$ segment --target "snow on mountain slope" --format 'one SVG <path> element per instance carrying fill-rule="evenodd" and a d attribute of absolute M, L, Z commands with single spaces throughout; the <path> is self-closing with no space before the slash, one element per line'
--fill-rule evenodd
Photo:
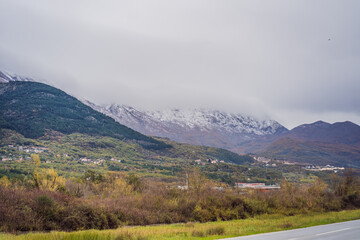
<path fill-rule="evenodd" d="M 0 80 L 1 82 L 18 81 L 36 81 L 31 78 L 22 76 L 16 74 L 10 73 L 6 71 L 0 71 Z"/>
<path fill-rule="evenodd" d="M 242 133 L 260 135 L 265 135 L 274 134 L 283 128 L 280 124 L 272 120 L 259 121 L 252 117 L 248 116 L 243 116 L 239 114 L 233 114 L 217 111 L 213 111 L 201 109 L 186 110 L 172 109 L 174 110 L 158 111 L 145 111 L 144 114 L 149 118 L 162 123 L 175 124 L 185 128 L 191 129 L 198 128 L 199 130 L 204 132 L 214 130 L 220 130 L 232 133 Z M 113 106 L 108 109 L 111 110 L 117 107 L 118 109 L 125 108 L 129 109 L 129 107 L 123 106 Z M 130 108 L 130 111 L 137 111 Z"/>
<path fill-rule="evenodd" d="M 219 147 L 225 148 L 237 152 L 246 152 L 251 151 L 242 143 L 251 141 L 255 139 L 271 137 L 289 131 L 274 120 L 258 120 L 254 117 L 237 114 L 201 109 L 177 109 L 158 111 L 138 110 L 129 106 L 115 104 L 105 107 L 101 107 L 86 101 L 83 102 L 96 110 L 101 112 L 113 118 L 117 121 L 144 134 L 162 137 L 166 137 L 172 140 L 186 143 Z"/>

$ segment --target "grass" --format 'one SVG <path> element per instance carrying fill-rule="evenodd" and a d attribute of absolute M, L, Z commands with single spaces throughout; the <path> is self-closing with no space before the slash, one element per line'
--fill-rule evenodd
<path fill-rule="evenodd" d="M 261 233 L 308 227 L 312 226 L 353 220 L 360 219 L 360 210 L 349 210 L 339 212 L 313 213 L 293 216 L 271 215 L 263 215 L 248 219 L 219 222 L 199 223 L 190 223 L 150 226 L 126 227 L 119 228 L 115 230 L 92 230 L 73 232 L 32 233 L 19 235 L 5 234 L 0 234 L 0 240 L 31 240 L 35 239 L 44 240 L 119 240 L 161 240 L 170 239 L 174 240 L 191 239 L 215 239 L 247 235 Z"/>

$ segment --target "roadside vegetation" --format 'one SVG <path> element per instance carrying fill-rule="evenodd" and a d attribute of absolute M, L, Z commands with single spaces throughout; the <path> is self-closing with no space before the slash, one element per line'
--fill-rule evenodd
<path fill-rule="evenodd" d="M 190 239 L 215 239 L 239 236 L 292 229 L 339 222 L 360 219 L 360 210 L 344 210 L 346 211 L 321 213 L 311 213 L 292 216 L 285 216 L 280 214 L 262 215 L 242 220 L 237 220 L 217 222 L 202 223 L 188 222 L 188 223 L 164 225 L 151 226 L 123 227 L 112 230 L 89 230 L 73 232 L 32 233 L 19 235 L 5 234 L 0 234 L 0 240 L 54 240 L 52 239 L 60 240 L 64 239 L 69 240 L 86 240 L 90 239 L 103 240 L 164 240 L 171 239 L 175 240 Z"/>
<path fill-rule="evenodd" d="M 358 176 L 350 171 L 338 174 L 323 173 L 310 173 L 298 166 L 288 166 L 279 164 L 275 167 L 258 165 L 248 156 L 241 156 L 221 149 L 181 144 L 162 139 L 165 143 L 174 146 L 165 150 L 150 151 L 133 142 L 122 141 L 118 139 L 77 134 L 66 135 L 53 132 L 41 139 L 33 140 L 8 130 L 2 130 L 0 136 L 1 141 L 0 152 L 4 158 L 13 159 L 0 162 L 0 232 L 13 234 L 49 231 L 84 231 L 83 239 L 91 239 L 92 234 L 108 233 L 106 229 L 117 229 L 121 234 L 109 235 L 109 239 L 133 239 L 139 235 L 127 234 L 124 229 L 138 229 L 137 225 L 184 223 L 188 231 L 175 237 L 212 238 L 217 235 L 226 236 L 234 233 L 222 224 L 232 220 L 257 219 L 275 214 L 280 218 L 289 216 L 293 218 L 305 214 L 322 214 L 334 211 L 351 210 L 360 208 L 360 186 Z M 282 185 L 280 190 L 267 192 L 234 188 L 234 183 L 248 181 Z M 61 239 L 69 239 L 79 233 L 58 233 Z M 37 154 L 23 150 L 38 148 L 47 149 Z M 159 236 L 154 232 L 150 232 L 146 237 Z M 215 222 L 214 225 L 200 225 L 207 222 Z M 209 163 L 214 159 L 219 161 L 215 164 Z M 23 236 L 39 236 L 35 234 L 27 234 Z M 164 228 L 174 229 L 173 225 Z M 200 159 L 202 164 L 195 163 Z M 294 226 L 287 224 L 285 228 Z M 102 230 L 98 232 L 93 229 Z"/>
<path fill-rule="evenodd" d="M 219 184 L 207 178 L 196 168 L 186 170 L 187 182 L 186 189 L 179 189 L 175 186 L 154 180 L 141 178 L 136 175 L 117 172 L 110 172 L 103 174 L 92 171 L 87 171 L 79 178 L 64 178 L 58 175 L 54 169 L 41 168 L 40 161 L 38 155 L 32 155 L 33 160 L 33 170 L 25 180 L 12 181 L 5 176 L 0 179 L 0 231 L 5 232 L 52 231 L 72 231 L 90 229 L 115 229 L 121 226 L 136 225 L 166 224 L 184 222 L 208 222 L 244 219 L 270 214 L 280 214 L 284 216 L 292 216 L 317 212 L 320 213 L 360 208 L 360 190 L 359 179 L 349 171 L 343 176 L 333 175 L 328 185 L 319 178 L 311 183 L 303 184 L 296 184 L 283 180 L 281 184 L 281 190 L 265 192 L 259 191 L 235 189 L 225 185 L 219 190 Z"/>

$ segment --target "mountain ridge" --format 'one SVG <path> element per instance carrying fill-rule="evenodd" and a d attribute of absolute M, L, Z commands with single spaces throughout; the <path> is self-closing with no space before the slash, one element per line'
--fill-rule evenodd
<path fill-rule="evenodd" d="M 208 116 L 206 111 L 192 110 L 197 112 L 191 113 L 184 117 L 180 109 L 171 110 L 164 115 L 159 111 L 141 111 L 129 106 L 115 104 L 103 107 L 87 102 L 87 104 L 109 116 L 121 123 L 147 135 L 165 137 L 174 141 L 192 144 L 219 147 L 241 154 L 248 153 L 253 153 L 260 156 L 312 164 L 330 164 L 341 166 L 360 167 L 360 126 L 349 121 L 341 122 L 337 122 L 332 124 L 322 121 L 317 121 L 313 123 L 301 125 L 289 130 L 279 124 L 275 121 L 261 122 L 254 122 L 245 126 L 258 127 L 255 132 L 245 128 L 241 131 L 240 125 L 235 125 L 226 117 L 233 117 L 240 120 L 244 119 L 250 121 L 254 119 L 244 117 L 240 118 L 235 114 L 226 115 L 218 111 L 213 111 Z M 266 128 L 266 124 L 275 124 L 270 128 Z M 224 121 L 228 123 L 225 127 L 221 125 Z M 199 121 L 199 113 L 201 120 L 207 119 L 207 121 Z M 183 123 L 189 119 L 191 123 Z M 261 132 L 263 128 L 266 131 Z M 265 126 L 264 128 L 258 126 Z"/>
<path fill-rule="evenodd" d="M 295 138 L 307 140 L 326 142 L 337 143 L 352 144 L 360 142 L 360 126 L 350 121 L 336 122 L 332 124 L 322 121 L 318 121 L 310 124 L 304 124 L 294 128 L 294 129 L 290 130 L 288 134 Z"/>
<path fill-rule="evenodd" d="M 12 81 L 25 81 L 38 82 L 33 79 L 34 78 L 26 77 L 12 73 L 5 71 L 0 71 L 0 83 L 6 83 Z"/>
<path fill-rule="evenodd" d="M 26 131 L 38 133 L 36 137 L 43 135 L 44 129 L 39 128 L 39 123 L 50 130 L 68 133 L 81 130 L 85 133 L 96 134 L 101 129 L 105 135 L 120 138 L 125 137 L 116 133 L 116 124 L 121 124 L 122 134 L 131 134 L 130 138 L 144 145 L 166 147 L 165 144 L 143 134 L 164 138 L 183 143 L 222 148 L 238 153 L 255 153 L 255 155 L 306 163 L 329 163 L 342 166 L 355 166 L 360 167 L 360 126 L 349 121 L 339 122 L 332 124 L 322 121 L 301 125 L 290 130 L 273 120 L 258 120 L 252 117 L 237 114 L 201 109 L 176 109 L 164 111 L 157 111 L 139 110 L 129 106 L 115 104 L 104 107 L 99 106 L 86 100 L 81 100 L 83 105 L 73 102 L 79 100 L 69 95 L 54 102 L 55 98 L 67 93 L 45 84 L 33 82 L 28 78 L 0 72 L 0 113 L 0 127 L 15 129 L 26 136 L 30 136 Z M 67 129 L 71 124 L 65 124 L 66 120 L 76 124 L 76 129 Z M 24 85 L 33 85 L 35 88 L 25 89 L 17 93 Z M 16 94 L 4 99 L 5 93 L 11 91 Z M 47 123 L 40 118 L 40 114 L 46 114 Z M 26 102 L 22 97 L 30 97 L 31 102 Z M 61 117 L 51 122 L 54 114 Z M 22 116 L 17 113 L 15 109 L 24 111 Z M 97 111 L 96 115 L 88 114 L 92 111 Z M 47 107 L 49 103 L 53 104 L 53 108 Z M 94 127 L 96 121 L 101 124 Z M 71 115 L 73 119 L 66 118 Z M 74 117 L 77 113 L 81 116 Z"/>
<path fill-rule="evenodd" d="M 185 109 L 187 110 L 175 109 L 162 111 L 158 111 L 139 110 L 129 106 L 113 104 L 105 107 L 99 106 L 88 101 L 83 101 L 84 103 L 101 112 L 113 118 L 118 122 L 147 135 L 165 137 L 175 141 L 191 144 L 221 147 L 239 153 L 245 153 L 241 148 L 241 143 L 252 140 L 258 139 L 262 137 L 282 134 L 288 131 L 285 127 L 273 120 L 258 120 L 253 117 L 236 114 L 222 112 L 217 110 L 195 109 Z"/>
<path fill-rule="evenodd" d="M 97 158 L 104 157 L 108 159 L 120 157 L 130 160 L 132 165 L 140 164 L 146 166 L 150 163 L 158 166 L 163 160 L 165 165 L 169 165 L 173 161 L 179 160 L 179 164 L 183 163 L 190 164 L 195 160 L 200 159 L 204 162 L 208 159 L 216 159 L 224 162 L 238 164 L 249 163 L 254 160 L 249 156 L 242 156 L 224 149 L 181 144 L 165 139 L 156 139 L 142 134 L 125 126 L 84 104 L 76 98 L 59 89 L 40 82 L 10 80 L 0 83 L 0 147 L 7 149 L 1 153 L 5 154 L 9 150 L 14 150 L 12 146 L 21 145 L 25 142 L 31 145 L 45 144 L 52 147 L 47 156 L 53 158 L 53 145 L 66 144 L 66 155 L 76 159 L 89 155 Z M 80 145 L 81 149 L 77 149 Z"/>
<path fill-rule="evenodd" d="M 299 162 L 315 164 L 332 164 L 337 166 L 360 167 L 360 126 L 350 121 L 338 122 L 332 124 L 322 121 L 318 121 L 310 124 L 304 124 L 294 128 L 287 133 L 271 142 L 263 149 L 259 153 L 259 154 L 272 158 L 284 159 Z"/>
<path fill-rule="evenodd" d="M 111 118 L 100 113 L 85 105 L 73 97 L 60 90 L 45 84 L 37 82 L 25 81 L 10 81 L 6 83 L 0 83 L 0 127 L 13 129 L 27 137 L 34 138 L 38 138 L 45 135 L 46 130 L 52 130 L 67 134 L 77 132 L 98 135 L 110 136 L 115 138 L 132 140 L 137 141 L 144 146 L 158 148 L 168 147 L 164 143 L 144 135 L 116 122 Z"/>

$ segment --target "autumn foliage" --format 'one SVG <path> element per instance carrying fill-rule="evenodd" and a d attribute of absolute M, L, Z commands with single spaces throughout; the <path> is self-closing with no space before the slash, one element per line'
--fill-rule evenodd
<path fill-rule="evenodd" d="M 358 179 L 348 171 L 343 177 L 335 176 L 328 185 L 318 178 L 313 184 L 300 185 L 283 181 L 280 190 L 267 192 L 234 189 L 230 187 L 220 190 L 214 187 L 215 183 L 207 179 L 197 170 L 187 173 L 187 189 L 179 189 L 175 186 L 148 179 L 142 179 L 133 174 L 113 173 L 102 175 L 93 171 L 86 172 L 81 179 L 62 179 L 51 169 L 46 171 L 35 168 L 32 178 L 27 183 L 11 181 L 4 176 L 0 181 L 0 230 L 9 232 L 22 231 L 74 230 L 91 229 L 103 229 L 116 228 L 122 225 L 140 225 L 197 221 L 204 222 L 222 220 L 241 219 L 265 213 L 281 213 L 285 215 L 292 215 L 309 212 L 321 212 L 356 208 L 360 208 L 360 191 Z"/>

